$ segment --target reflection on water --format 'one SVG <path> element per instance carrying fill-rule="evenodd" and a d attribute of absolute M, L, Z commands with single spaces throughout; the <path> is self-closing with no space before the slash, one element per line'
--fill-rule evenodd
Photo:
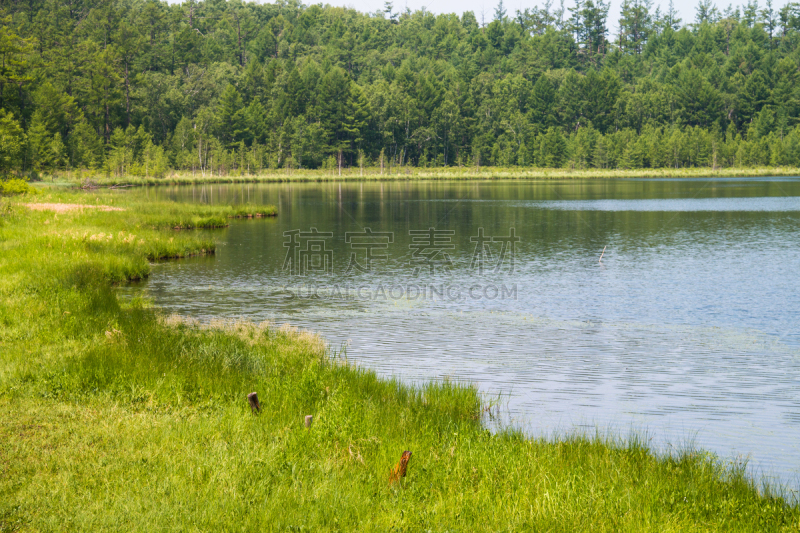
<path fill-rule="evenodd" d="M 623 433 L 646 430 L 660 449 L 692 442 L 726 457 L 748 454 L 756 471 L 797 486 L 800 475 L 800 289 L 797 273 L 800 268 L 800 179 L 763 179 L 621 180 L 334 183 L 205 186 L 149 189 L 147 195 L 181 201 L 275 203 L 281 212 L 276 220 L 241 221 L 215 233 L 222 243 L 216 256 L 157 265 L 150 281 L 126 290 L 146 292 L 167 310 L 202 318 L 221 316 L 285 322 L 323 333 L 334 347 L 348 342 L 347 356 L 383 374 L 415 381 L 448 377 L 477 383 L 488 394 L 503 393 L 510 421 L 537 435 L 595 426 Z M 297 277 L 284 270 L 288 249 L 284 232 L 312 230 L 332 234 L 319 240 L 329 253 L 329 272 L 313 271 Z M 356 261 L 364 263 L 366 251 L 346 235 L 366 231 L 393 233 L 391 242 L 375 250 L 372 271 L 347 270 L 354 252 Z M 507 255 L 496 273 L 492 268 L 502 254 L 502 242 L 487 242 L 482 274 L 475 259 L 478 236 L 509 237 L 511 227 L 519 238 L 512 266 Z M 448 247 L 436 254 L 419 248 L 410 231 L 433 228 Z M 433 256 L 434 272 L 418 259 Z"/>

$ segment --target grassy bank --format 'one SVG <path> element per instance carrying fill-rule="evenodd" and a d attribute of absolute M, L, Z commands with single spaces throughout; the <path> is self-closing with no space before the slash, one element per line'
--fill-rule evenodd
<path fill-rule="evenodd" d="M 111 218 L 110 224 L 122 227 L 143 227 L 149 229 L 202 229 L 221 228 L 229 225 L 230 219 L 271 217 L 277 215 L 277 207 L 270 205 L 263 206 L 249 204 L 233 206 L 219 205 L 191 205 L 183 203 L 146 199 L 137 194 L 130 194 L 128 190 L 118 191 L 102 189 L 77 193 L 73 190 L 66 190 L 54 188 L 37 188 L 46 193 L 28 197 L 27 204 L 39 204 L 64 203 L 84 206 L 89 210 L 94 207 L 119 209 L 116 216 Z"/>
<path fill-rule="evenodd" d="M 148 178 L 131 176 L 111 177 L 85 172 L 77 172 L 43 177 L 45 181 L 64 180 L 77 184 L 85 183 L 88 178 L 97 186 L 103 186 L 218 183 L 256 183 L 322 181 L 340 181 L 407 180 L 412 179 L 439 180 L 505 179 L 597 179 L 620 178 L 680 178 L 727 177 L 800 176 L 800 168 L 792 167 L 707 168 L 611 169 L 558 169 L 505 167 L 454 167 L 432 168 L 396 167 L 383 169 L 371 167 L 363 169 L 352 168 L 329 170 L 289 170 L 281 169 L 266 171 L 256 174 L 228 175 L 214 175 L 179 171 L 170 173 L 162 178 Z"/>
<path fill-rule="evenodd" d="M 0 531 L 189 530 L 218 531 L 458 531 L 581 530 L 604 531 L 796 531 L 800 526 L 800 509 L 770 491 L 760 492 L 738 465 L 727 465 L 708 454 L 689 451 L 675 457 L 657 457 L 635 438 L 623 443 L 577 437 L 554 441 L 527 439 L 512 430 L 492 435 L 481 426 L 481 400 L 473 388 L 447 383 L 412 388 L 346 364 L 312 334 L 264 325 L 221 323 L 206 327 L 161 313 L 140 301 L 122 303 L 111 289 L 112 283 L 148 275 L 151 260 L 213 251 L 213 242 L 198 232 L 172 230 L 175 219 L 151 209 L 135 195 L 93 190 L 90 194 L 52 193 L 0 203 L 0 422 Z M 29 210 L 22 202 L 55 202 L 117 206 L 123 211 L 84 208 L 61 213 Z M 388 475 L 404 449 L 413 452 L 407 476 L 399 486 L 388 487 Z M 257 390 L 264 410 L 252 416 L 244 396 Z M 210 217 L 205 207 L 184 206 L 180 217 Z M 303 428 L 303 416 L 315 415 L 311 429 Z"/>

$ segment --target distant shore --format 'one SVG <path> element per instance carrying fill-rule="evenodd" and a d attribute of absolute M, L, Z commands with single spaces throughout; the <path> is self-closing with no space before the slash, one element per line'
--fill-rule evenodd
<path fill-rule="evenodd" d="M 433 168 L 395 167 L 383 169 L 371 167 L 362 169 L 356 167 L 342 169 L 341 175 L 337 169 L 274 169 L 252 174 L 227 174 L 173 171 L 163 177 L 121 176 L 107 176 L 88 171 L 75 171 L 42 177 L 44 182 L 64 182 L 87 187 L 170 185 L 217 183 L 270 183 L 293 182 L 368 181 L 436 180 L 538 180 L 640 178 L 706 178 L 800 176 L 800 167 L 786 167 L 717 168 L 705 167 L 696 168 L 620 169 L 585 169 L 486 167 L 449 167 Z"/>

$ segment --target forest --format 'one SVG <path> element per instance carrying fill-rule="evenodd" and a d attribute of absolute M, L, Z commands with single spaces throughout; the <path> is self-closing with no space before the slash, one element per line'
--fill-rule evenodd
<path fill-rule="evenodd" d="M 511 13 L 501 2 L 490 13 L 434 14 L 426 10 L 398 10 L 388 0 L 378 13 L 362 13 L 346 8 L 284 0 L 274 3 L 210 0 L 170 4 L 156 0 L 1 0 L 0 15 L 0 174 L 32 177 L 83 168 L 104 174 L 159 177 L 172 170 L 215 175 L 256 173 L 269 169 L 303 169 L 366 166 L 479 166 L 636 169 L 645 168 L 800 166 L 800 3 L 790 3 L 776 10 L 771 2 L 722 7 L 700 0 L 693 20 L 681 21 L 673 5 L 655 6 L 651 0 L 623 0 L 619 20 L 609 20 L 609 4 L 603 0 L 579 0 L 571 8 L 551 1 Z"/>

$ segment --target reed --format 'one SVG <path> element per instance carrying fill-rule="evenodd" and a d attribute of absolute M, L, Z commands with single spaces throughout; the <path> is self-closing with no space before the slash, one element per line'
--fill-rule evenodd
<path fill-rule="evenodd" d="M 639 169 L 581 169 L 559 168 L 503 167 L 440 167 L 436 168 L 396 167 L 382 172 L 379 167 L 357 168 L 345 168 L 341 173 L 320 169 L 300 169 L 287 171 L 283 169 L 266 170 L 252 174 L 242 173 L 238 174 L 206 176 L 184 171 L 174 171 L 161 178 L 147 178 L 131 176 L 116 176 L 92 175 L 91 179 L 99 187 L 178 185 L 213 183 L 325 182 L 332 181 L 463 180 L 528 180 L 532 179 L 541 180 L 636 178 L 675 178 L 800 176 L 800 169 L 795 167 L 775 167 L 712 168 L 708 167 Z M 65 174 L 57 177 L 60 183 L 80 184 L 85 182 L 86 174 Z M 46 181 L 55 180 L 55 176 L 45 176 Z"/>

